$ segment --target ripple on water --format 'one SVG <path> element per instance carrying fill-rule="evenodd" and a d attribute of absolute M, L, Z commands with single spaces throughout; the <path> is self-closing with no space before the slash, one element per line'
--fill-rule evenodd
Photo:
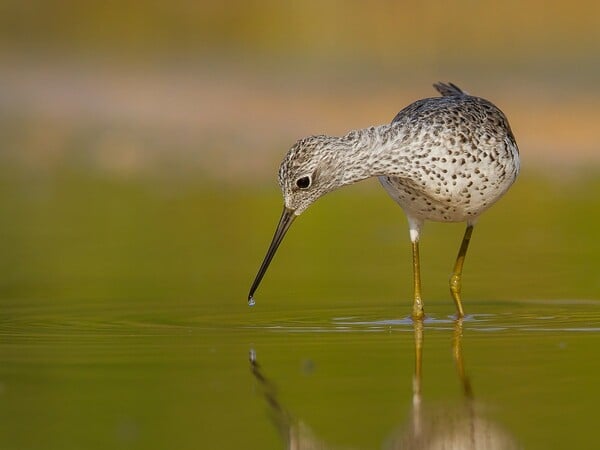
<path fill-rule="evenodd" d="M 463 319 L 464 329 L 485 333 L 530 332 L 595 333 L 600 332 L 600 301 L 553 300 L 548 302 L 538 301 L 499 304 L 493 305 L 494 312 L 466 315 Z M 264 323 L 256 322 L 244 328 L 262 329 L 278 332 L 308 333 L 313 332 L 332 333 L 413 331 L 413 321 L 410 316 L 399 318 L 388 318 L 381 311 L 361 311 L 351 315 L 347 314 L 337 316 L 333 314 L 324 319 L 324 311 L 316 312 L 314 316 L 307 313 L 301 317 L 266 319 Z M 428 329 L 448 330 L 453 328 L 456 320 L 455 316 L 431 313 L 426 316 L 424 323 Z M 485 310 L 493 309 L 486 305 Z M 482 305 L 478 304 L 473 310 Z"/>
<path fill-rule="evenodd" d="M 92 336 L 113 335 L 167 335 L 215 331 L 230 332 L 234 330 L 261 330 L 284 333 L 351 333 L 408 332 L 413 330 L 413 322 L 410 316 L 394 317 L 395 308 L 365 308 L 289 311 L 263 311 L 254 309 L 251 313 L 230 314 L 225 312 L 206 314 L 203 310 L 191 308 L 176 308 L 163 304 L 150 308 L 137 304 L 130 304 L 118 310 L 104 310 L 100 308 L 37 308 L 25 305 L 5 309 L 4 317 L 0 318 L 0 334 L 6 336 L 57 336 L 88 335 Z M 545 332 L 568 333 L 600 333 L 600 301 L 553 300 L 487 304 L 483 302 L 470 305 L 472 310 L 486 311 L 467 315 L 463 320 L 465 330 L 486 333 L 528 333 Z M 435 308 L 449 311 L 448 305 L 434 305 L 423 322 L 428 329 L 448 330 L 454 328 L 455 319 L 453 315 L 438 313 Z"/>

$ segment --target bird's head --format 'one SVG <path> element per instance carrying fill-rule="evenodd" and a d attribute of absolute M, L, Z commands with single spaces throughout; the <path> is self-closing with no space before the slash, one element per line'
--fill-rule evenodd
<path fill-rule="evenodd" d="M 279 182 L 283 195 L 285 208 L 294 211 L 294 215 L 298 216 L 320 197 L 339 186 L 341 171 L 339 158 L 336 158 L 337 139 L 327 136 L 320 135 L 303 138 L 297 141 L 290 149 L 279 167 Z"/>
<path fill-rule="evenodd" d="M 251 288 L 248 298 L 249 304 L 254 305 L 253 295 L 269 265 L 278 247 L 294 219 L 303 212 L 320 197 L 340 186 L 343 173 L 340 160 L 336 156 L 338 143 L 336 138 L 320 135 L 307 137 L 296 142 L 290 149 L 279 167 L 279 182 L 284 198 L 284 206 L 282 214 L 268 251 Z"/>

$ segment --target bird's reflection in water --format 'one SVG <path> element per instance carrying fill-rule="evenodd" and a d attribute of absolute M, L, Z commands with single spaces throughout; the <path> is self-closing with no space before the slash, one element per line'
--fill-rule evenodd
<path fill-rule="evenodd" d="M 484 450 L 517 449 L 521 448 L 516 442 L 513 437 L 499 426 L 485 418 L 479 405 L 475 402 L 470 381 L 466 373 L 462 348 L 462 338 L 463 326 L 462 319 L 458 319 L 455 323 L 452 345 L 453 355 L 463 394 L 463 400 L 456 405 L 439 407 L 423 404 L 422 397 L 423 324 L 422 320 L 414 322 L 415 344 L 415 371 L 413 381 L 413 398 L 410 423 L 394 436 L 385 448 L 394 449 L 453 449 Z"/>
<path fill-rule="evenodd" d="M 413 378 L 413 396 L 409 423 L 402 427 L 387 440 L 383 448 L 391 450 L 401 449 L 422 450 L 449 450 L 453 449 L 476 450 L 509 450 L 521 448 L 509 433 L 483 416 L 481 409 L 475 402 L 471 385 L 465 370 L 462 347 L 463 322 L 460 318 L 455 323 L 452 345 L 453 355 L 464 398 L 458 405 L 438 407 L 423 404 L 422 395 L 422 372 L 424 329 L 422 321 L 414 321 L 415 353 L 415 370 Z M 259 384 L 261 392 L 268 404 L 271 416 L 285 444 L 285 449 L 296 450 L 340 449 L 321 440 L 300 420 L 296 419 L 278 400 L 274 384 L 267 378 L 257 360 L 255 352 L 250 350 L 250 365 L 252 373 Z"/>
<path fill-rule="evenodd" d="M 258 382 L 259 382 L 262 394 L 269 406 L 269 410 L 271 418 L 285 444 L 285 449 L 294 450 L 319 450 L 332 449 L 335 448 L 318 439 L 306 425 L 301 421 L 294 418 L 278 400 L 274 384 L 263 374 L 262 369 L 257 360 L 255 351 L 251 350 L 249 355 L 251 371 Z"/>

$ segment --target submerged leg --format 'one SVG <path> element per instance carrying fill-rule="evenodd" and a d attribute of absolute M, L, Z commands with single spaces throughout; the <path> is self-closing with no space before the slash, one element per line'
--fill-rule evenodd
<path fill-rule="evenodd" d="M 459 378 L 463 388 L 463 393 L 467 399 L 471 399 L 473 397 L 471 384 L 469 378 L 466 373 L 464 365 L 464 361 L 462 347 L 463 323 L 463 319 L 461 317 L 455 321 L 455 325 L 453 337 L 453 354 Z"/>
<path fill-rule="evenodd" d="M 424 315 L 423 302 L 421 296 L 420 258 L 419 253 L 419 237 L 421 225 L 421 222 L 409 218 L 409 224 L 412 247 L 413 277 L 413 285 L 414 291 L 412 316 L 414 320 L 419 320 L 423 319 Z"/>
<path fill-rule="evenodd" d="M 468 224 L 463 238 L 455 264 L 453 273 L 450 279 L 450 291 L 456 305 L 458 318 L 464 317 L 464 312 L 461 300 L 461 295 L 462 273 L 465 256 L 467 251 L 473 230 L 473 224 Z"/>
<path fill-rule="evenodd" d="M 423 422 L 421 411 L 422 395 L 422 390 L 421 386 L 422 380 L 422 363 L 423 341 L 423 329 L 424 325 L 423 320 L 414 320 L 413 322 L 415 345 L 415 370 L 413 378 L 413 407 L 412 411 L 413 421 L 413 432 L 415 436 L 420 436 L 423 430 L 422 422 Z"/>

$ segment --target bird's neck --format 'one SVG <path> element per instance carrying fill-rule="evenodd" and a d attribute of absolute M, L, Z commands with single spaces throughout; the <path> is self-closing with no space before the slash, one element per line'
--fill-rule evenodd
<path fill-rule="evenodd" d="M 343 136 L 337 137 L 339 152 L 339 157 L 341 184 L 346 185 L 368 178 L 384 175 L 404 176 L 402 169 L 401 159 L 405 157 L 402 153 L 402 133 L 393 125 L 381 125 L 358 130 L 354 130 Z"/>

